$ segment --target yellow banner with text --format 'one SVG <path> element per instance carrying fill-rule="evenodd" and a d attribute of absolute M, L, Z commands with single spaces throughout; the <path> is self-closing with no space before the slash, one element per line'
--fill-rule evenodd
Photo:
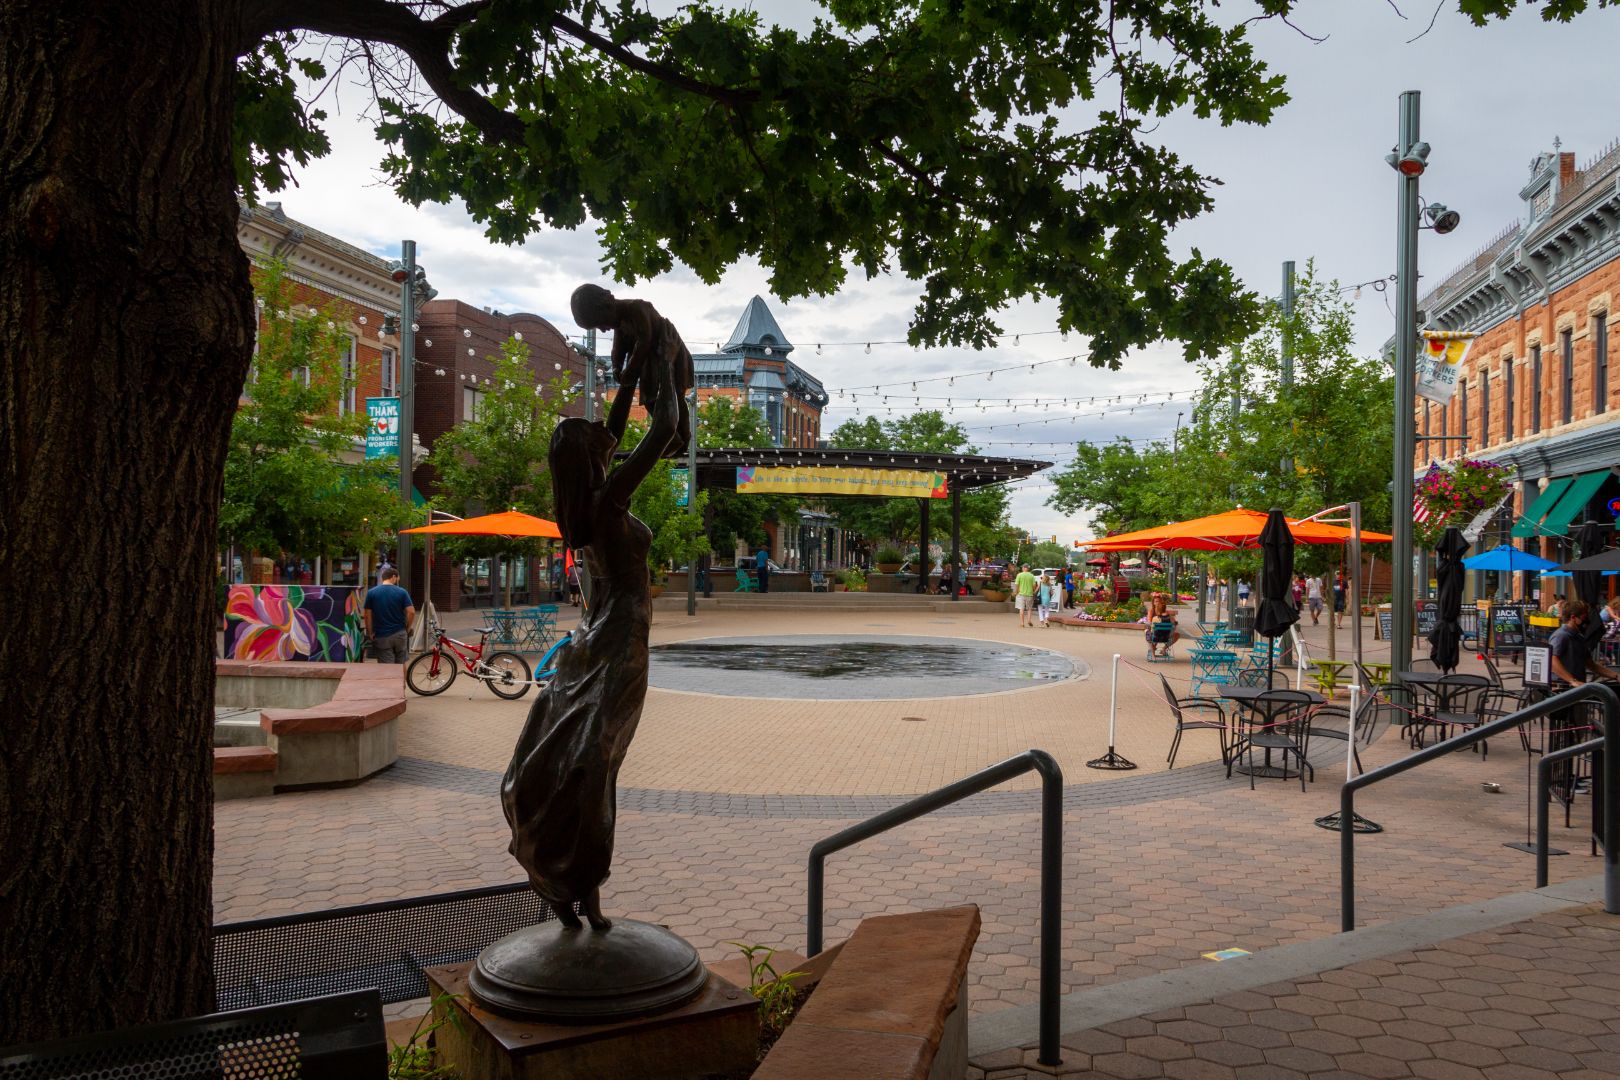
<path fill-rule="evenodd" d="M 947 479 L 944 473 L 913 470 L 827 466 L 823 467 L 757 467 L 737 467 L 736 474 L 736 490 L 740 493 L 767 494 L 822 494 L 925 498 L 942 499 L 948 496 Z"/>

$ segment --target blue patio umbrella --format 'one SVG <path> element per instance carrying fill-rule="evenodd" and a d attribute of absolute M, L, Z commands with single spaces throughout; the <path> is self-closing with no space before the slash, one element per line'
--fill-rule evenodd
<path fill-rule="evenodd" d="M 1519 549 L 1509 544 L 1502 544 L 1494 548 L 1463 560 L 1464 567 L 1470 570 L 1514 572 L 1533 572 L 1551 570 L 1557 567 L 1558 563 Z"/>

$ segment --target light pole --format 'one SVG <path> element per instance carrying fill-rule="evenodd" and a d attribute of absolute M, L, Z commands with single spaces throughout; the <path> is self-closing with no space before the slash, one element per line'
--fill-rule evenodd
<path fill-rule="evenodd" d="M 414 439 L 415 342 L 418 305 L 436 296 L 436 290 L 428 285 L 424 270 L 416 264 L 416 243 L 412 240 L 403 240 L 401 259 L 393 264 L 391 279 L 401 286 L 400 347 L 400 495 L 406 507 L 412 505 L 414 461 L 412 452 Z M 409 535 L 399 534 L 397 551 L 401 587 L 410 592 L 412 578 Z M 430 584 L 424 588 L 423 601 L 427 601 Z"/>
<path fill-rule="evenodd" d="M 411 506 L 413 493 L 414 387 L 416 308 L 415 301 L 416 245 L 414 240 L 404 240 L 402 244 L 402 256 L 392 275 L 393 280 L 401 286 L 400 366 L 400 496 L 405 506 Z M 409 592 L 412 584 L 412 567 L 410 555 L 410 537 L 403 533 L 398 536 L 398 567 L 401 586 Z"/>
<path fill-rule="evenodd" d="M 1430 146 L 1419 140 L 1420 92 L 1408 91 L 1400 95 L 1398 143 L 1386 160 L 1398 172 L 1397 253 L 1395 322 L 1393 508 L 1391 662 L 1393 671 L 1408 670 L 1411 662 L 1413 607 L 1413 545 L 1412 536 L 1413 464 L 1415 453 L 1415 396 L 1417 325 L 1417 256 L 1419 217 L 1419 180 L 1425 168 Z"/>

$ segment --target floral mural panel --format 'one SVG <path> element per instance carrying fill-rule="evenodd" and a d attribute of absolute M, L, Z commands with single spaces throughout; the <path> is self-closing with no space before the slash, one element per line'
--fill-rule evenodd
<path fill-rule="evenodd" d="M 229 587 L 225 617 L 225 656 L 228 660 L 361 662 L 359 647 L 362 631 L 360 587 L 352 586 L 260 585 L 238 584 Z"/>

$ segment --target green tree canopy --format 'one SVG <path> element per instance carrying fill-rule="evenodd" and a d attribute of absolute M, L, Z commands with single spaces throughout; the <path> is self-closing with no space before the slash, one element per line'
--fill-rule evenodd
<path fill-rule="evenodd" d="M 1297 517 L 1350 501 L 1361 501 L 1365 527 L 1384 530 L 1390 521 L 1389 479 L 1393 448 L 1393 381 L 1383 361 L 1355 355 L 1349 305 L 1335 283 L 1322 281 L 1311 264 L 1298 286 L 1292 316 L 1270 307 L 1259 330 L 1234 348 L 1229 358 L 1202 365 L 1202 383 L 1190 425 L 1181 429 L 1176 448 L 1159 440 L 1139 447 L 1123 440 L 1101 445 L 1079 443 L 1075 460 L 1055 476 L 1050 505 L 1070 514 L 1090 510 L 1097 533 L 1138 529 L 1215 513 L 1240 505 L 1260 509 L 1279 508 Z M 1337 549 L 1302 546 L 1296 556 L 1302 570 L 1321 570 L 1338 558 Z M 1285 336 L 1291 345 L 1292 375 L 1285 378 L 1282 346 Z"/>
<path fill-rule="evenodd" d="M 540 380 L 532 367 L 530 346 L 514 337 L 503 342 L 495 363 L 492 388 L 478 392 L 476 411 L 436 439 L 428 460 L 438 476 L 434 503 L 461 517 L 516 509 L 542 518 L 554 517 L 548 455 L 551 437 L 562 414 L 575 395 L 565 377 Z M 442 549 L 454 559 L 497 557 L 510 558 L 540 555 L 549 542 L 499 537 L 441 538 Z"/>
<path fill-rule="evenodd" d="M 341 358 L 353 344 L 329 311 L 306 309 L 295 303 L 283 262 L 265 263 L 255 281 L 256 298 L 263 312 L 253 373 L 231 427 L 219 521 L 219 545 L 273 557 L 284 553 L 308 558 L 371 549 L 406 523 L 410 512 L 398 495 L 397 462 L 357 456 L 367 426 L 363 414 L 339 412 L 340 401 L 354 386 L 354 373 L 345 374 Z"/>
<path fill-rule="evenodd" d="M 797 512 L 800 502 L 792 496 L 740 494 L 730 489 L 715 489 L 705 493 L 707 510 L 707 533 L 711 549 L 729 558 L 740 540 L 751 548 L 763 547 L 769 537 L 763 525 L 768 521 L 789 521 Z M 701 405 L 696 418 L 696 438 L 700 448 L 762 448 L 774 445 L 762 411 L 717 394 Z"/>
<path fill-rule="evenodd" d="M 833 432 L 828 442 L 834 448 L 970 454 L 977 453 L 961 424 L 947 422 L 939 410 L 925 410 L 884 422 L 873 416 L 843 422 Z M 920 500 L 909 498 L 883 498 L 836 496 L 825 499 L 826 506 L 843 527 L 873 542 L 916 546 L 920 541 L 921 515 Z M 1003 486 L 991 486 L 962 494 L 962 543 L 968 553 L 992 554 L 1002 537 L 1009 499 Z M 931 540 L 949 545 L 949 521 L 938 514 L 931 515 Z"/>

